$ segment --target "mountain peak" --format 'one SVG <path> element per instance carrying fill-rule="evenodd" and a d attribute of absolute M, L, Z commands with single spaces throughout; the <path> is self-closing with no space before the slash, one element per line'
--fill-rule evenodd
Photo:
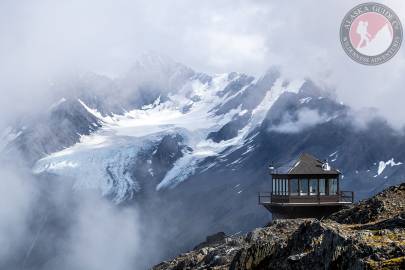
<path fill-rule="evenodd" d="M 132 70 L 160 70 L 173 71 L 177 69 L 186 70 L 195 73 L 192 69 L 183 64 L 176 61 L 172 58 L 166 55 L 152 51 L 148 51 L 139 55 L 131 69 Z"/>

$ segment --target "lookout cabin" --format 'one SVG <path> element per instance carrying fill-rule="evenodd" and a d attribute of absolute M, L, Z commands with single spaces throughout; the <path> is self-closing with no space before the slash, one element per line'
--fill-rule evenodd
<path fill-rule="evenodd" d="M 351 191 L 342 191 L 340 188 L 341 174 L 338 170 L 333 168 L 325 161 L 321 161 L 309 154 L 303 153 L 292 167 L 284 167 L 276 168 L 272 165 L 269 166 L 271 177 L 271 192 L 259 192 L 259 203 L 272 213 L 273 219 L 286 218 L 321 218 L 352 204 L 354 199 L 354 193 Z"/>

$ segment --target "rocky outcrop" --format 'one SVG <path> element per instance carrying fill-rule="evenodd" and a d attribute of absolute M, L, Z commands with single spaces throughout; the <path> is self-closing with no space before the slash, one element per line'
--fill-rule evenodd
<path fill-rule="evenodd" d="M 389 218 L 405 211 L 405 183 L 395 186 L 390 187 L 371 198 L 361 201 L 353 207 L 351 208 L 340 211 L 332 215 L 330 218 L 331 219 L 340 223 L 350 224 L 359 223 L 363 224 L 378 220 L 385 219 Z"/>
<path fill-rule="evenodd" d="M 152 268 L 156 270 L 169 269 L 173 270 L 188 269 L 230 269 L 234 270 L 257 269 L 397 269 L 405 269 L 405 212 L 403 208 L 405 204 L 405 183 L 401 185 L 389 188 L 372 198 L 358 203 L 352 207 L 336 213 L 324 220 L 308 219 L 280 220 L 272 222 L 263 228 L 259 228 L 243 236 L 227 236 L 223 233 L 208 237 L 206 241 L 197 246 L 194 250 L 183 254 L 170 261 L 163 262 Z"/>

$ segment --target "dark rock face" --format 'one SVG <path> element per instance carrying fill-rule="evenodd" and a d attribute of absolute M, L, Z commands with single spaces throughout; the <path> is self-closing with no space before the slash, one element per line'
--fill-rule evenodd
<path fill-rule="evenodd" d="M 208 239 L 190 252 L 182 254 L 171 261 L 166 261 L 152 268 L 156 270 L 165 269 L 230 269 L 234 270 L 261 269 L 404 269 L 405 263 L 405 214 L 401 207 L 392 207 L 392 204 L 403 205 L 405 201 L 404 191 L 405 183 L 399 186 L 391 187 L 372 198 L 361 202 L 347 210 L 343 210 L 322 221 L 311 219 L 278 220 L 271 223 L 266 227 L 256 229 L 244 236 L 226 236 L 222 232 Z M 362 212 L 348 219 L 349 213 Z M 388 205 L 387 201 L 396 201 Z M 343 223 L 335 222 L 341 220 Z"/>
<path fill-rule="evenodd" d="M 161 166 L 167 167 L 173 164 L 173 162 L 182 156 L 182 149 L 184 146 L 182 145 L 183 139 L 181 136 L 176 134 L 177 135 L 167 135 L 163 137 L 163 138 L 157 147 L 154 154 L 153 155 L 153 160 L 159 164 Z"/>
<path fill-rule="evenodd" d="M 81 135 L 87 135 L 99 129 L 102 125 L 102 121 L 87 111 L 85 107 L 77 100 L 66 100 L 57 106 L 49 110 L 46 114 L 30 119 L 21 131 L 21 135 L 17 137 L 13 145 L 10 146 L 10 151 L 16 151 L 24 157 L 24 159 L 30 163 L 33 162 L 47 154 L 59 151 L 76 143 L 80 140 Z"/>
<path fill-rule="evenodd" d="M 219 142 L 228 140 L 233 138 L 237 136 L 239 131 L 240 130 L 248 123 L 250 115 L 246 114 L 245 115 L 237 117 L 226 124 L 217 131 L 216 132 L 212 132 L 208 134 L 207 139 L 211 139 L 213 141 L 218 143 Z"/>
<path fill-rule="evenodd" d="M 218 115 L 226 114 L 228 112 L 241 106 L 241 110 L 251 110 L 257 107 L 265 96 L 267 91 L 274 83 L 278 79 L 280 74 L 277 70 L 271 70 L 263 76 L 256 84 L 250 85 L 243 91 L 236 94 L 225 103 L 218 107 L 214 109 L 215 113 Z M 239 84 L 235 85 L 232 85 L 236 90 L 233 90 L 232 87 L 225 89 L 230 93 L 234 92 L 238 89 L 242 88 L 239 81 Z M 246 86 L 251 80 L 249 79 L 242 84 Z"/>
<path fill-rule="evenodd" d="M 233 81 L 228 85 L 221 91 L 218 94 L 218 96 L 222 97 L 226 95 L 227 94 L 232 95 L 236 93 L 244 87 L 251 83 L 254 79 L 254 77 L 242 74 L 238 79 L 234 80 L 232 80 L 238 76 L 238 74 L 234 72 L 233 72 L 229 74 L 228 78 Z"/>
<path fill-rule="evenodd" d="M 136 196 L 137 203 L 141 203 L 146 198 L 155 192 L 156 185 L 159 183 L 164 176 L 173 166 L 176 161 L 183 156 L 184 152 L 191 151 L 193 150 L 184 144 L 184 138 L 177 134 L 172 134 L 170 135 L 166 135 L 155 145 L 140 152 L 137 157 L 134 165 L 129 168 L 129 170 L 133 179 L 137 179 L 142 185 L 142 189 Z"/>
<path fill-rule="evenodd" d="M 207 235 L 206 241 L 201 243 L 194 248 L 194 250 L 197 250 L 202 248 L 208 246 L 215 244 L 221 244 L 226 242 L 226 234 L 223 232 L 218 232 L 218 233 L 208 236 Z"/>

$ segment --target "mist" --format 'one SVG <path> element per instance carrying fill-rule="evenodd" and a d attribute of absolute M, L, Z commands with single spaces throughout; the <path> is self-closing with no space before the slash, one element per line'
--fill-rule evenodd
<path fill-rule="evenodd" d="M 3 76 L 0 83 L 3 98 L 0 103 L 2 118 L 7 116 L 13 117 L 15 113 L 40 109 L 44 102 L 56 93 L 48 87 L 56 80 L 70 75 L 90 71 L 115 77 L 129 69 L 139 55 L 146 51 L 153 51 L 166 55 L 199 71 L 214 73 L 237 71 L 260 76 L 271 65 L 281 66 L 285 77 L 308 77 L 335 90 L 342 101 L 356 109 L 376 106 L 395 128 L 403 126 L 405 118 L 398 112 L 404 95 L 401 89 L 405 66 L 404 49 L 399 50 L 398 55 L 384 65 L 368 67 L 357 64 L 345 55 L 339 41 L 339 27 L 344 14 L 360 1 L 327 3 L 311 0 L 282 3 L 257 0 L 253 1 L 206 1 L 199 3 L 180 0 L 169 2 L 155 0 L 146 2 L 125 0 L 77 1 L 53 1 L 47 0 L 18 2 L 7 0 L 0 3 L 0 35 L 2 39 L 0 46 L 0 71 Z M 381 1 L 392 8 L 401 18 L 405 18 L 405 8 L 401 0 Z"/>
<path fill-rule="evenodd" d="M 22 249 L 22 244 L 24 239 L 29 233 L 28 221 L 32 203 L 36 200 L 38 193 L 34 184 L 29 177 L 29 173 L 16 173 L 16 168 L 9 167 L 7 168 L 2 168 L 0 175 L 1 179 L 0 184 L 0 202 L 2 206 L 0 209 L 0 243 L 1 247 L 0 254 L 0 261 L 5 261 L 14 256 L 14 254 Z"/>
<path fill-rule="evenodd" d="M 281 133 L 298 133 L 306 129 L 328 121 L 332 118 L 325 114 L 321 114 L 318 110 L 314 110 L 306 108 L 303 108 L 297 112 L 296 111 L 296 115 L 284 114 L 282 118 L 280 123 L 269 128 L 269 131 L 273 131 Z"/>
<path fill-rule="evenodd" d="M 138 219 L 137 212 L 133 209 L 122 209 L 116 206 L 95 194 L 87 194 L 80 199 L 80 204 L 73 218 L 73 223 L 60 247 L 61 252 L 45 269 L 132 269 L 137 265 L 135 259 L 141 248 L 141 243 L 139 242 Z"/>
<path fill-rule="evenodd" d="M 9 269 L 132 269 L 143 269 L 149 263 L 148 259 L 139 256 L 142 245 L 140 241 L 140 224 L 137 210 L 133 207 L 117 206 L 106 198 L 102 198 L 99 191 L 85 191 L 73 193 L 68 181 L 60 179 L 53 179 L 49 181 L 34 178 L 28 171 L 24 172 L 21 166 L 17 167 L 1 168 L 0 173 L 0 202 L 2 206 L 0 210 L 0 243 L 2 247 L 0 254 L 0 268 Z"/>

